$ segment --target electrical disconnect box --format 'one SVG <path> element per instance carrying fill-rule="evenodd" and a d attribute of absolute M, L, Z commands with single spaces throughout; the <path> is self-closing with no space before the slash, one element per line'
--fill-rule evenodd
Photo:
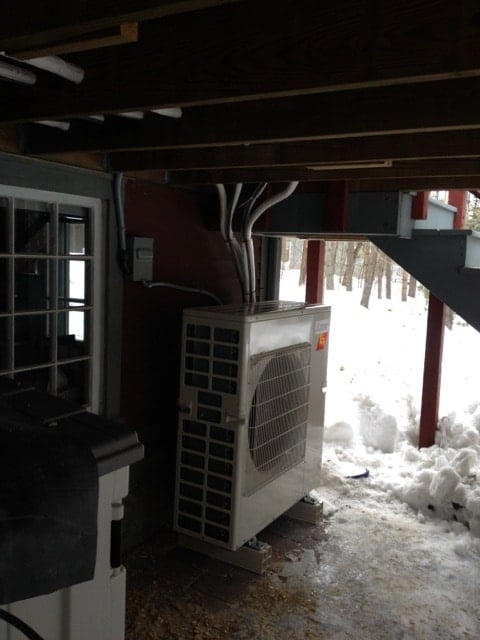
<path fill-rule="evenodd" d="M 153 238 L 140 237 L 136 236 L 131 236 L 127 238 L 127 244 L 129 268 L 129 279 L 135 281 L 151 281 L 153 278 L 153 252 L 154 242 Z"/>

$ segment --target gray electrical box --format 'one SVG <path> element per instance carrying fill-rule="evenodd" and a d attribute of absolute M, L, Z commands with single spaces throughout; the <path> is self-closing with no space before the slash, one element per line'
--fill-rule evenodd
<path fill-rule="evenodd" d="M 154 239 L 150 238 L 134 236 L 127 237 L 127 247 L 128 251 L 130 272 L 129 279 L 135 281 L 151 281 L 153 278 L 153 255 Z"/>

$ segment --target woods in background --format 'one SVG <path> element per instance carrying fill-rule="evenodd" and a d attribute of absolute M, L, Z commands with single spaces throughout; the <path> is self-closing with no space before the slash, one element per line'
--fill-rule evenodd
<path fill-rule="evenodd" d="M 360 304 L 368 309 L 372 293 L 375 289 L 378 298 L 392 299 L 392 282 L 401 283 L 400 289 L 401 301 L 406 302 L 409 298 L 414 298 L 419 290 L 427 300 L 428 292 L 421 284 L 369 241 L 352 240 L 344 241 L 325 241 L 326 248 L 325 267 L 325 286 L 328 291 L 342 285 L 348 291 L 353 291 L 354 286 L 362 289 Z M 284 238 L 282 242 L 282 269 L 300 269 L 299 286 L 305 285 L 308 241 L 295 238 Z M 480 232 L 480 197 L 470 192 L 465 227 Z M 443 201 L 448 202 L 448 191 L 431 192 L 431 197 Z M 446 313 L 445 324 L 451 329 L 454 314 L 448 307 Z"/>
<path fill-rule="evenodd" d="M 325 241 L 326 248 L 325 255 L 325 289 L 332 290 L 343 286 L 347 291 L 351 291 L 355 288 L 361 290 L 360 304 L 368 309 L 372 294 L 379 299 L 392 299 L 392 283 L 399 283 L 401 302 L 406 302 L 410 298 L 415 298 L 418 292 L 425 297 L 425 305 L 427 305 L 428 291 L 412 276 L 369 241 L 334 241 Z M 282 269 L 294 269 L 299 270 L 299 286 L 305 285 L 308 241 L 295 238 L 284 238 L 282 242 Z M 452 329 L 454 313 L 446 306 L 445 325 Z"/>
<path fill-rule="evenodd" d="M 354 286 L 362 288 L 361 304 L 368 308 L 370 297 L 375 284 L 377 297 L 391 299 L 393 281 L 402 283 L 401 291 L 402 300 L 407 301 L 407 296 L 415 297 L 417 290 L 417 281 L 371 243 L 367 241 L 326 241 L 325 278 L 326 289 L 333 290 L 339 285 L 345 287 L 347 291 L 353 291 Z M 299 285 L 304 285 L 306 276 L 307 241 L 293 238 L 287 238 L 283 240 L 282 262 L 291 269 L 300 269 Z"/>

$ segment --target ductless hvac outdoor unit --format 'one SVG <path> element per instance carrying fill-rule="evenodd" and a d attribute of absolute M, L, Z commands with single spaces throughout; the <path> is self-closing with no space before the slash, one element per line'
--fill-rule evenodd
<path fill-rule="evenodd" d="M 237 306 L 224 306 L 189 309 L 184 311 L 177 469 L 174 526 L 177 532 L 235 551 L 319 485 L 322 447 L 330 307 L 276 301 Z"/>

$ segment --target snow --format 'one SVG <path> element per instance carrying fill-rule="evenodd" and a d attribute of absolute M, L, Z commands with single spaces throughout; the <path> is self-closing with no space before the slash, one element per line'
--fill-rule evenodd
<path fill-rule="evenodd" d="M 460 558 L 480 558 L 480 391 L 478 387 L 478 363 L 480 359 L 480 334 L 456 316 L 452 330 L 445 329 L 439 426 L 435 446 L 418 450 L 418 425 L 421 399 L 426 322 L 426 301 L 422 293 L 401 303 L 399 285 L 394 286 L 391 300 L 378 300 L 373 290 L 369 309 L 360 306 L 361 289 L 357 286 L 350 294 L 342 286 L 325 293 L 325 303 L 332 307 L 329 347 L 328 383 L 321 492 L 326 515 L 331 517 L 345 501 L 362 500 L 365 509 L 378 510 L 380 519 L 386 511 L 435 527 L 437 540 Z M 284 270 L 281 277 L 280 298 L 286 300 L 304 300 L 304 288 L 298 286 L 298 270 Z M 368 477 L 352 479 L 346 471 L 347 466 L 368 470 Z"/>

